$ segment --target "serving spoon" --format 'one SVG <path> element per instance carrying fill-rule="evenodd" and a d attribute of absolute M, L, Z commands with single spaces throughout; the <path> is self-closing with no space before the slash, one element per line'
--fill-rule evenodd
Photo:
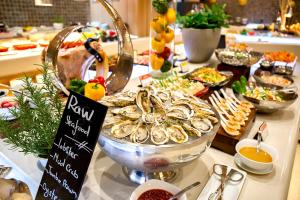
<path fill-rule="evenodd" d="M 257 133 L 258 138 L 257 136 L 257 141 L 256 152 L 258 153 L 260 151 L 262 138 L 262 132 L 266 127 L 267 125 L 265 121 L 260 125 L 258 132 Z"/>
<path fill-rule="evenodd" d="M 170 198 L 167 200 L 174 200 L 180 197 L 186 192 L 191 189 L 201 184 L 199 181 L 196 182 L 186 187 L 174 195 Z"/>

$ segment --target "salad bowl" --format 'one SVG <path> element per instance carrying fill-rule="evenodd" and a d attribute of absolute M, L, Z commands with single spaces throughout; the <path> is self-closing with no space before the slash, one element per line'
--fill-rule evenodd
<path fill-rule="evenodd" d="M 298 96 L 297 91 L 297 87 L 285 88 L 268 84 L 264 83 L 260 83 L 259 85 L 255 85 L 248 87 L 246 92 L 242 94 L 238 94 L 238 98 L 244 100 L 251 102 L 256 108 L 258 112 L 263 113 L 272 113 L 286 108 L 291 105 L 297 100 Z M 252 92 L 247 92 L 247 91 L 251 91 Z"/>

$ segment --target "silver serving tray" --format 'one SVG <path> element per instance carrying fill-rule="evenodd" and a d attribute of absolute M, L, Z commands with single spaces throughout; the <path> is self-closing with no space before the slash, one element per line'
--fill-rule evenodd
<path fill-rule="evenodd" d="M 229 49 L 216 49 L 215 52 L 215 54 L 219 61 L 225 64 L 235 66 L 249 66 L 254 64 L 258 62 L 261 58 L 263 54 L 262 53 L 253 51 L 249 52 L 244 52 L 236 51 Z M 237 53 L 242 53 L 246 55 L 245 57 L 239 57 L 235 54 Z M 227 55 L 224 53 L 232 53 L 235 55 Z"/>

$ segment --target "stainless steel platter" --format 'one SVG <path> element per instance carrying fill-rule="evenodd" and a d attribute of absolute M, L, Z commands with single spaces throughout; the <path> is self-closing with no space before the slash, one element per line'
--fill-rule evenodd
<path fill-rule="evenodd" d="M 215 52 L 216 56 L 220 62 L 221 62 L 228 65 L 237 66 L 249 66 L 254 64 L 258 62 L 261 58 L 263 54 L 259 52 L 252 51 L 248 52 L 244 51 L 238 51 L 230 49 L 216 49 Z"/>

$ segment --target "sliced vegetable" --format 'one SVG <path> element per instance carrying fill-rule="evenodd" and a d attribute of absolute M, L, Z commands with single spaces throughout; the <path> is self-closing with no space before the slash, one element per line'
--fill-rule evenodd
<path fill-rule="evenodd" d="M 175 22 L 176 18 L 176 11 L 172 8 L 168 8 L 166 15 L 166 18 L 168 22 L 168 24 L 173 24 Z"/>
<path fill-rule="evenodd" d="M 169 27 L 165 30 L 166 31 L 162 33 L 163 39 L 164 39 L 166 43 L 168 43 L 172 41 L 173 41 L 174 37 L 174 31 L 170 28 Z"/>
<path fill-rule="evenodd" d="M 85 81 L 76 79 L 72 79 L 74 80 L 71 80 L 70 84 L 70 88 L 69 89 L 75 92 L 80 94 L 84 94 L 84 88 L 87 83 Z"/>
<path fill-rule="evenodd" d="M 241 76 L 240 81 L 234 81 L 232 85 L 232 87 L 233 91 L 237 93 L 244 94 L 246 92 L 247 80 L 244 76 Z"/>
<path fill-rule="evenodd" d="M 102 85 L 103 86 L 105 86 L 105 80 L 103 76 L 99 76 L 95 77 L 95 78 L 88 81 L 90 83 L 98 83 Z"/>
<path fill-rule="evenodd" d="M 166 60 L 160 69 L 162 73 L 163 72 L 167 72 L 171 69 L 172 65 L 168 60 Z"/>
<path fill-rule="evenodd" d="M 160 57 L 159 58 L 156 54 L 152 54 L 150 57 L 150 61 L 152 69 L 155 70 L 159 70 L 162 66 L 164 63 L 164 59 Z"/>
<path fill-rule="evenodd" d="M 101 84 L 97 83 L 87 83 L 84 88 L 84 95 L 89 98 L 95 101 L 99 101 L 101 98 L 105 96 L 105 89 Z"/>
<path fill-rule="evenodd" d="M 165 41 L 162 39 L 160 40 L 156 38 L 153 38 L 152 41 L 152 49 L 156 51 L 158 53 L 162 53 L 164 50 L 165 45 Z"/>
<path fill-rule="evenodd" d="M 241 84 L 242 87 L 246 87 L 247 83 L 247 80 L 245 76 L 241 76 L 240 80 Z"/>
<path fill-rule="evenodd" d="M 0 46 L 0 52 L 7 52 L 9 48 L 8 47 Z"/>
<path fill-rule="evenodd" d="M 21 44 L 19 45 L 13 45 L 13 48 L 17 50 L 21 50 L 32 49 L 37 47 L 37 45 L 33 44 Z"/>
<path fill-rule="evenodd" d="M 171 52 L 170 48 L 166 47 L 165 47 L 163 52 L 158 55 L 166 60 L 168 59 L 171 53 Z"/>
<path fill-rule="evenodd" d="M 161 16 L 159 17 L 154 18 L 151 22 L 151 27 L 155 32 L 159 33 L 163 32 L 166 28 L 168 24 L 167 19 Z"/>

